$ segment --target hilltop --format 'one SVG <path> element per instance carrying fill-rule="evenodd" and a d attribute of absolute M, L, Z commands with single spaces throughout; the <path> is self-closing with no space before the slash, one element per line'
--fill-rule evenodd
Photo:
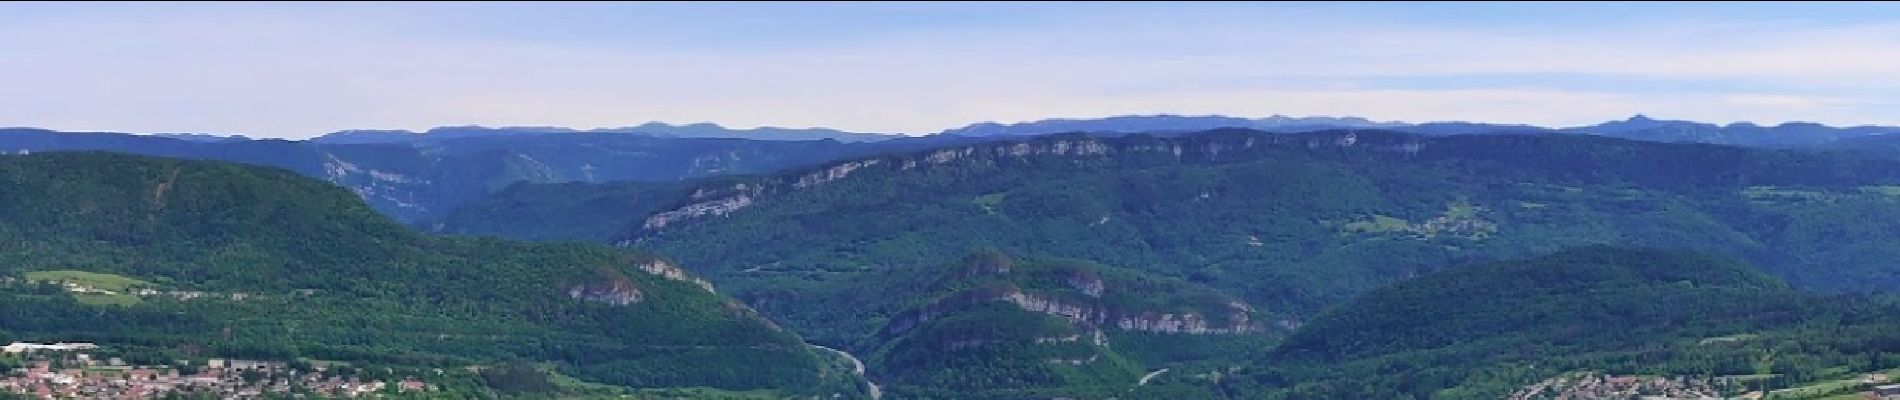
<path fill-rule="evenodd" d="M 1795 383 L 1852 376 L 1851 371 L 1877 371 L 1892 367 L 1893 348 L 1884 345 L 1900 337 L 1900 320 L 1892 319 L 1892 304 L 1811 296 L 1736 261 L 1691 253 L 1593 246 L 1524 259 L 1470 266 L 1393 284 L 1325 311 L 1237 376 L 1219 383 L 1230 398 L 1552 398 L 1565 389 L 1546 378 L 1584 374 L 1659 377 L 1672 383 L 1644 388 L 1645 395 L 1662 395 L 1661 390 L 1679 390 L 1678 396 L 1740 396 L 1744 391 L 1783 388 Z M 1185 378 L 1184 383 L 1211 384 Z"/>
<path fill-rule="evenodd" d="M 769 389 L 787 394 L 856 391 L 849 378 L 826 374 L 820 359 L 798 338 L 665 259 L 596 245 L 516 243 L 489 239 L 443 238 L 423 235 L 377 213 L 346 190 L 284 170 L 223 163 L 95 153 L 0 155 L 0 278 L 0 320 L 13 321 L 0 328 L 0 340 L 82 340 L 175 356 L 281 359 L 304 358 L 371 364 L 456 368 L 519 361 L 545 363 L 560 373 L 599 383 L 637 387 L 708 387 L 738 390 Z"/>

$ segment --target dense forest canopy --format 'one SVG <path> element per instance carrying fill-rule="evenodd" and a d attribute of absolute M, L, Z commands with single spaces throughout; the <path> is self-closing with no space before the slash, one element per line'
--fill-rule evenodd
<path fill-rule="evenodd" d="M 95 153 L 48 153 L 0 156 L 0 306 L 0 340 L 79 340 L 168 351 L 191 349 L 203 356 L 278 359 L 306 358 L 383 364 L 458 367 L 515 360 L 551 364 L 561 373 L 593 381 L 635 387 L 704 387 L 777 390 L 787 393 L 829 393 L 855 386 L 821 374 L 820 359 L 798 338 L 735 301 L 717 295 L 664 259 L 599 245 L 515 243 L 491 239 L 435 237 L 421 234 L 377 213 L 348 191 L 283 170 L 222 163 Z"/>
<path fill-rule="evenodd" d="M 1589 244 L 1629 244 L 1710 252 L 1747 261 L 1800 288 L 1831 292 L 1885 291 L 1900 282 L 1900 273 L 1889 262 L 1900 250 L 1900 160 L 1864 155 L 1651 142 L 1580 136 L 1425 136 L 1371 131 L 1282 134 L 1226 130 L 1170 137 L 1064 135 L 855 160 L 772 175 L 718 178 L 680 186 L 618 185 L 519 186 L 458 212 L 447 230 L 505 236 L 537 236 L 554 231 L 646 249 L 680 259 L 748 302 L 820 341 L 847 341 L 869 332 L 889 317 L 881 304 L 852 305 L 830 300 L 877 292 L 883 275 L 906 275 L 977 247 L 993 247 L 1012 254 L 1079 258 L 1203 284 L 1237 295 L 1269 312 L 1305 317 L 1371 288 L 1463 263 L 1526 257 Z M 565 209 L 534 201 L 555 196 L 587 200 Z M 510 218 L 523 209 L 535 218 Z"/>

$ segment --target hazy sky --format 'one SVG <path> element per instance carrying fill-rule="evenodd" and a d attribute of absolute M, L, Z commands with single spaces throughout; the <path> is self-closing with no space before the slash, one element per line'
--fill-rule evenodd
<path fill-rule="evenodd" d="M 0 3 L 0 125 L 139 132 L 200 132 L 298 138 L 344 129 L 422 129 L 442 125 L 630 126 L 649 121 L 718 123 L 730 126 L 821 126 L 860 131 L 925 133 L 974 122 L 1127 114 L 1346 115 L 1404 121 L 1467 120 L 1571 126 L 1634 115 L 1719 122 L 1808 120 L 1834 124 L 1900 124 L 1900 4 L 1498 4 L 1268 4 L 1094 3 L 992 4 L 728 3 L 212 4 Z"/>

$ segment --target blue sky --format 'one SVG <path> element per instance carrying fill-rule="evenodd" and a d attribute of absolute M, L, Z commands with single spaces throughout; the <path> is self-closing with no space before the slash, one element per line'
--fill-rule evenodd
<path fill-rule="evenodd" d="M 137 132 L 196 132 L 299 138 L 345 129 L 424 129 L 440 125 L 629 126 L 649 121 L 718 123 L 730 126 L 821 126 L 858 131 L 928 133 L 973 122 L 1130 114 L 1343 115 L 1416 122 L 1458 120 L 1574 126 L 1635 115 L 1720 122 L 1900 124 L 1900 3 L 1869 3 L 555 3 L 8 3 L 0 5 L 0 125 Z"/>

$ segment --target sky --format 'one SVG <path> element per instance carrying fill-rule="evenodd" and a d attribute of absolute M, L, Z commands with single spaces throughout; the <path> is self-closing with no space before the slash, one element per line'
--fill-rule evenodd
<path fill-rule="evenodd" d="M 233 134 L 300 139 L 346 129 L 422 129 L 449 125 L 619 127 L 654 121 L 677 123 L 711 122 L 733 127 L 827 127 L 853 131 L 923 134 L 983 121 L 1010 122 L 1134 114 L 1344 116 L 1415 122 L 1460 120 L 1570 127 L 1638 115 L 1719 123 L 1809 121 L 1840 125 L 1900 123 L 1900 3 L 494 3 L 0 3 L 0 124 L 65 130 Z"/>

